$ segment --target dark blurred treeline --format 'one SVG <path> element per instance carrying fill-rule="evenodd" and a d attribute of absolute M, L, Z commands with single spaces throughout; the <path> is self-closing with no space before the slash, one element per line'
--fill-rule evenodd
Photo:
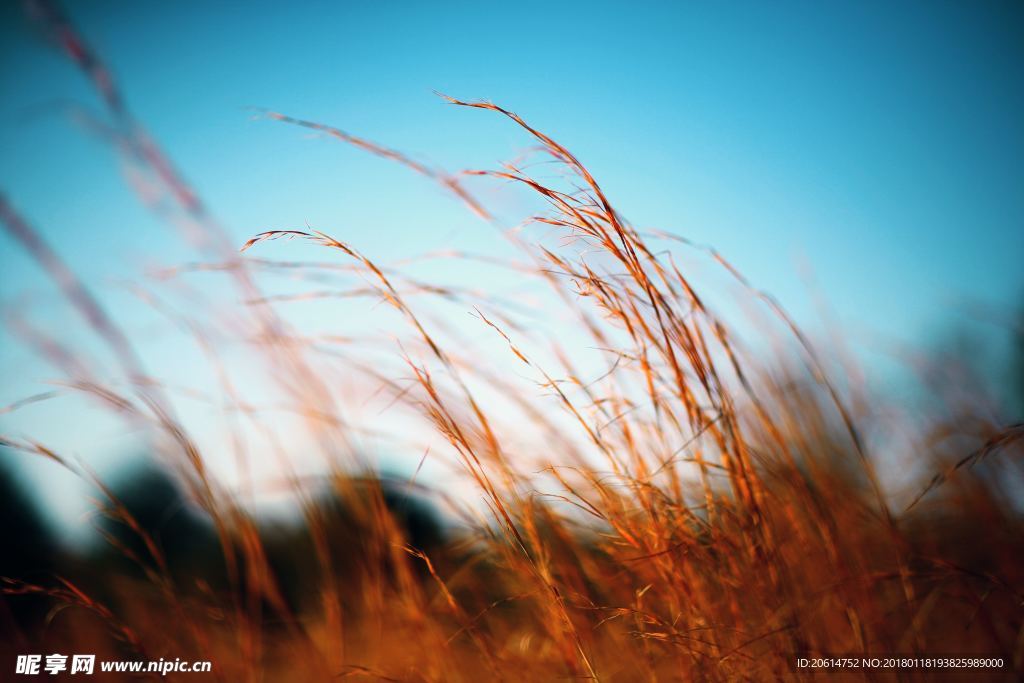
<path fill-rule="evenodd" d="M 0 451 L 0 577 L 18 579 L 30 582 L 48 582 L 55 572 L 68 565 L 69 556 L 59 544 L 33 498 L 27 492 L 10 465 L 18 454 Z M 48 607 L 48 599 L 42 596 L 28 595 L 6 596 L 0 595 L 0 632 L 9 635 L 4 640 L 10 644 L 26 644 L 29 640 L 28 633 L 39 627 Z"/>
<path fill-rule="evenodd" d="M 246 590 L 246 577 L 254 572 L 241 546 L 246 540 L 237 525 L 223 535 L 211 515 L 192 502 L 180 479 L 164 468 L 148 462 L 121 471 L 105 495 L 105 511 L 95 518 L 96 538 L 83 550 L 73 550 L 61 545 L 50 523 L 10 466 L 18 454 L 0 450 L 0 574 L 7 589 L 19 586 L 55 587 L 66 578 L 102 604 L 116 608 L 126 583 L 169 583 L 178 595 L 200 595 L 227 606 Z M 381 559 L 379 550 L 366 547 L 383 536 L 379 529 L 371 530 L 370 525 L 387 523 L 391 540 L 433 555 L 446 539 L 442 519 L 426 497 L 411 490 L 405 481 L 376 477 L 349 477 L 343 482 L 328 482 L 289 518 L 255 519 L 253 526 L 266 561 L 258 570 L 271 576 L 263 578 L 275 584 L 290 613 L 300 614 L 320 598 L 310 587 L 323 584 L 323 572 L 330 571 L 342 586 L 357 592 L 359 573 L 368 569 L 360 564 Z M 30 651 L 43 640 L 51 611 L 61 607 L 61 601 L 44 594 L 10 591 L 0 595 L 0 632 L 4 633 L 5 655 Z"/>

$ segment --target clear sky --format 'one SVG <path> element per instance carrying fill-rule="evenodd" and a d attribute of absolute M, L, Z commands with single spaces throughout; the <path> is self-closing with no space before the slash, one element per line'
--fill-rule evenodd
<path fill-rule="evenodd" d="M 488 164 L 516 153 L 527 141 L 502 120 L 445 106 L 430 92 L 491 99 L 521 113 L 576 151 L 634 223 L 662 227 L 717 245 L 759 283 L 785 298 L 802 287 L 794 271 L 795 253 L 813 263 L 821 289 L 845 317 L 895 331 L 915 332 L 959 296 L 1004 299 L 1021 292 L 1024 243 L 1024 12 L 1019 3 L 370 3 L 74 2 L 71 14 L 113 68 L 133 108 L 221 217 L 244 237 L 257 226 L 294 222 L 297 211 L 310 221 L 361 226 L 381 209 L 371 201 L 404 173 L 319 140 L 311 145 L 299 132 L 252 119 L 248 106 L 263 106 L 323 121 L 454 166 Z M 58 100 L 95 104 L 79 74 L 38 38 L 9 2 L 0 22 L 0 187 L 55 240 L 70 238 L 87 267 L 107 270 L 158 229 L 134 205 L 96 142 L 44 107 Z M 399 207 L 388 207 L 388 229 L 348 228 L 367 250 L 399 243 L 410 250 L 434 245 L 418 211 L 409 221 Z M 25 260 L 4 245 L 5 290 Z M 408 181 L 401 189 L 427 195 L 433 190 Z"/>
<path fill-rule="evenodd" d="M 446 106 L 432 92 L 488 99 L 513 109 L 569 147 L 592 170 L 619 209 L 637 226 L 666 229 L 716 246 L 758 285 L 776 294 L 803 319 L 812 316 L 799 263 L 811 264 L 817 289 L 852 331 L 914 341 L 948 324 L 970 305 L 1016 306 L 1024 289 L 1024 6 L 1017 2 L 604 3 L 600 2 L 96 2 L 73 3 L 69 13 L 112 68 L 137 118 L 152 132 L 240 243 L 262 229 L 310 224 L 336 232 L 379 259 L 397 258 L 440 247 L 475 247 L 485 229 L 429 184 L 390 164 L 301 131 L 254 117 L 253 106 L 329 123 L 452 168 L 491 166 L 520 152 L 530 141 L 498 116 Z M 0 188 L 88 280 L 102 283 L 138 275 L 140 260 L 168 265 L 190 259 L 187 248 L 133 198 L 109 149 L 61 115 L 53 103 L 69 101 L 100 109 L 79 73 L 36 33 L 11 2 L 0 8 Z M 53 293 L 37 269 L 6 236 L 0 236 L 0 294 L 6 307 L 28 305 L 45 318 Z M 4 333 L 0 355 L 5 403 L 33 390 L 34 368 Z"/>

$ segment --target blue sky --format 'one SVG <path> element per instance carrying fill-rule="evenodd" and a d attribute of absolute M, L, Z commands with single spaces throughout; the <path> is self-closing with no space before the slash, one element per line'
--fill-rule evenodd
<path fill-rule="evenodd" d="M 434 200 L 433 189 L 406 178 L 400 169 L 253 119 L 248 106 L 264 106 L 327 122 L 451 166 L 488 165 L 517 153 L 527 141 L 505 122 L 445 106 L 430 93 L 435 89 L 465 98 L 488 98 L 513 108 L 572 148 L 594 171 L 628 218 L 715 244 L 759 283 L 787 299 L 801 296 L 793 255 L 800 254 L 813 264 L 821 289 L 843 316 L 896 332 L 916 332 L 959 297 L 1004 300 L 1021 292 L 1020 254 L 1024 254 L 1024 130 L 1024 24 L 1019 6 L 981 3 L 664 3 L 301 3 L 92 3 L 79 3 L 71 14 L 113 68 L 133 107 L 220 216 L 243 238 L 259 226 L 307 220 L 350 225 L 356 242 L 371 250 L 400 242 L 411 251 L 432 246 L 428 230 L 401 227 L 410 217 L 370 202 L 389 186 Z M 95 268 L 107 268 L 160 228 L 132 203 L 101 145 L 41 106 L 59 100 L 95 103 L 82 79 L 7 7 L 4 14 L 0 77 L 0 185 L 54 239 L 89 234 L 74 247 Z M 22 275 L 24 259 L 5 247 L 2 265 Z"/>
<path fill-rule="evenodd" d="M 977 302 L 1002 308 L 1019 304 L 1024 285 L 1024 10 L 1019 3 L 641 3 L 101 2 L 76 3 L 70 14 L 113 70 L 135 112 L 240 243 L 259 230 L 310 224 L 330 230 L 384 261 L 442 247 L 482 248 L 492 236 L 431 185 L 386 162 L 302 131 L 254 117 L 253 106 L 329 123 L 452 168 L 487 167 L 518 154 L 530 141 L 495 115 L 447 106 L 431 92 L 492 100 L 518 112 L 574 151 L 634 225 L 666 229 L 716 246 L 759 286 L 774 293 L 803 320 L 814 318 L 799 262 L 811 263 L 818 292 L 869 347 L 874 335 L 914 341 L 952 324 Z M 52 103 L 69 101 L 100 108 L 84 80 L 9 4 L 0 9 L 0 187 L 104 297 L 117 297 L 102 284 L 139 275 L 141 261 L 168 265 L 192 258 L 183 243 L 133 198 L 109 149 L 61 116 Z M 61 310 L 41 273 L 5 236 L 0 236 L 0 291 L 5 305 L 31 305 L 34 315 L 59 321 Z M 36 365 L 3 336 L 4 402 L 35 390 Z"/>

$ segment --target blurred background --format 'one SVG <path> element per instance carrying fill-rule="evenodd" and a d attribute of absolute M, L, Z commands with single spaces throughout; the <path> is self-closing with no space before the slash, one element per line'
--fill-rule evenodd
<path fill-rule="evenodd" d="M 493 166 L 522 154 L 531 142 L 501 118 L 449 106 L 433 93 L 492 100 L 522 115 L 576 153 L 637 228 L 665 230 L 716 248 L 755 284 L 783 302 L 801 325 L 823 337 L 839 333 L 874 385 L 903 392 L 910 347 L 954 351 L 996 378 L 1024 372 L 1012 363 L 1024 277 L 1024 7 L 1019 3 L 528 3 L 131 3 L 68 3 L 67 14 L 111 71 L 132 113 L 166 152 L 236 247 L 263 230 L 314 227 L 344 239 L 381 263 L 400 263 L 421 254 L 454 249 L 497 258 L 508 251 L 499 234 L 426 179 L 313 131 L 268 120 L 264 108 L 338 127 L 452 171 Z M 166 272 L 210 259 L 200 243 L 176 229 L 166 199 L 154 195 L 103 131 L 103 102 L 31 9 L 7 2 L 0 9 L 0 189 L 85 283 L 141 348 L 146 367 L 166 384 L 184 418 L 205 443 L 218 475 L 232 490 L 246 487 L 216 412 L 197 397 L 217 386 L 210 360 L 177 318 L 143 294 L 155 280 L 174 293 L 173 311 L 227 317 L 243 300 L 221 277 L 199 274 L 184 284 Z M 112 361 L 45 274 L 6 232 L 0 238 L 0 302 L 7 321 L 0 334 L 0 407 L 51 391 L 59 373 L 39 350 L 40 334 L 57 341 L 100 369 Z M 46 436 L 48 446 L 156 495 L 157 518 L 180 507 L 174 482 L 149 466 L 144 439 L 79 397 L 60 396 L 0 412 L 0 431 L 18 439 Z M 45 460 L 4 452 L 3 485 L 28 539 L 52 535 L 75 547 L 92 538 L 86 487 Z M 311 335 L 387 335 L 364 301 L 284 303 L 288 320 Z M 414 263 L 417 276 L 471 286 L 482 281 L 511 299 L 529 304 L 533 291 L 512 272 L 486 263 Z M 251 497 L 273 508 L 280 475 L 262 438 L 253 436 Z M 402 444 L 371 446 L 376 467 L 409 476 L 421 455 Z M 473 187 L 500 216 L 524 216 L 529 202 L 492 184 Z M 266 291 L 280 297 L 320 287 L 278 272 Z M 303 460 L 301 442 L 288 447 L 299 473 L 322 472 L 322 462 Z M 325 259 L 305 246 L 276 245 L 274 256 Z M 337 391 L 366 394 L 366 379 L 342 374 Z M 50 561 L 24 552 L 20 561 L 41 569 Z M 379 416 L 382 405 L 357 401 L 355 409 Z M 480 327 L 457 305 L 457 322 Z M 235 378 L 243 391 L 251 380 L 243 370 Z M 426 465 L 425 482 L 444 475 Z"/>

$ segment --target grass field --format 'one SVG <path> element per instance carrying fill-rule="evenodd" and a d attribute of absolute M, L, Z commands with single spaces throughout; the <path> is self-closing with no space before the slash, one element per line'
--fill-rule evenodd
<path fill-rule="evenodd" d="M 59 15 L 43 17 L 56 39 L 91 78 L 107 105 L 117 147 L 178 205 L 178 223 L 202 234 L 209 261 L 236 289 L 264 362 L 248 369 L 277 384 L 297 421 L 290 442 L 318 444 L 339 456 L 314 487 L 297 478 L 289 484 L 300 521 L 274 526 L 209 474 L 209 459 L 177 415 L 166 386 L 145 370 L 145 349 L 123 331 L 81 281 L 12 204 L 2 201 L 0 216 L 6 229 L 37 260 L 118 360 L 128 383 L 112 384 L 63 358 L 68 385 L 146 432 L 170 480 L 153 479 L 135 501 L 39 440 L 4 436 L 5 457 L 42 456 L 90 481 L 108 549 L 46 558 L 4 579 L 8 654 L 35 650 L 94 652 L 113 658 L 212 660 L 218 681 L 328 680 L 343 677 L 409 681 L 550 680 L 790 680 L 813 675 L 793 668 L 798 655 L 979 655 L 1001 657 L 1004 669 L 965 673 L 958 680 L 1016 680 L 1024 669 L 1024 530 L 1021 514 L 1021 423 L 994 397 L 940 374 L 930 387 L 930 409 L 898 451 L 875 437 L 885 403 L 861 386 L 840 344 L 812 343 L 774 299 L 758 290 L 713 249 L 633 228 L 574 154 L 513 113 L 490 103 L 450 101 L 516 125 L 547 164 L 542 178 L 527 163 L 452 175 L 337 129 L 274 113 L 269 118 L 315 130 L 426 175 L 488 224 L 497 220 L 472 189 L 488 183 L 535 196 L 543 208 L 505 236 L 519 276 L 544 283 L 564 314 L 564 333 L 535 334 L 498 300 L 419 281 L 314 228 L 271 230 L 232 245 L 156 143 L 145 135 L 103 65 Z M 362 364 L 396 409 L 395 430 L 433 430 L 444 450 L 409 455 L 449 462 L 452 486 L 395 480 L 360 468 L 345 419 L 314 353 L 291 342 L 296 335 L 261 291 L 261 267 L 298 247 L 282 238 L 316 244 L 323 260 L 359 277 L 359 296 L 389 307 L 404 324 L 390 364 Z M 689 275 L 680 253 L 704 260 L 736 287 L 774 351 L 754 350 Z M 469 355 L 432 321 L 432 300 L 453 301 L 494 337 L 490 355 Z M 862 680 L 937 680 L 949 673 L 922 669 L 848 674 Z M 245 414 L 247 402 L 225 379 L 223 399 Z M 578 369 L 577 359 L 597 356 L 604 368 L 596 377 Z M 897 481 L 889 473 L 901 458 L 914 466 Z"/>

